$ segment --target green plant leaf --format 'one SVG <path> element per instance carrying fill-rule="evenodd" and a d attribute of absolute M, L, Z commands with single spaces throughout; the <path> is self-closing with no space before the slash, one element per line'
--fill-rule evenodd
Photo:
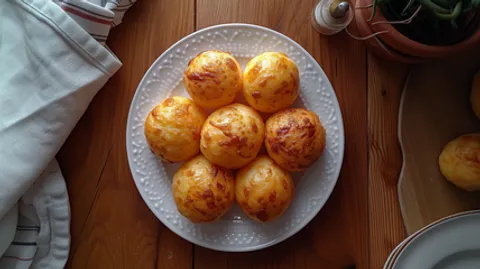
<path fill-rule="evenodd" d="M 448 14 L 440 13 L 436 11 L 434 12 L 437 17 L 442 20 L 450 20 L 452 21 L 456 19 L 460 14 L 462 9 L 462 3 L 460 0 L 456 5 L 452 12 Z"/>
<path fill-rule="evenodd" d="M 462 13 L 465 13 L 470 11 L 471 10 L 480 6 L 480 0 L 464 0 L 463 2 L 463 6 Z"/>
<path fill-rule="evenodd" d="M 452 8 L 460 1 L 458 0 L 432 0 L 430 1 L 441 7 L 448 9 Z"/>
<path fill-rule="evenodd" d="M 450 12 L 450 10 L 442 7 L 433 2 L 434 1 L 428 0 L 416 0 L 418 3 L 428 8 L 437 13 L 449 14 Z"/>

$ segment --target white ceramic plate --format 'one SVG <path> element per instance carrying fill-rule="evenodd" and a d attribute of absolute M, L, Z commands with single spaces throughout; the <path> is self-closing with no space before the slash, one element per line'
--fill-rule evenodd
<path fill-rule="evenodd" d="M 409 242 L 398 256 L 392 267 L 394 269 L 409 269 L 413 268 L 432 269 L 476 269 L 480 268 L 480 212 L 450 218 L 431 227 L 418 235 Z"/>
<path fill-rule="evenodd" d="M 183 238 L 200 246 L 223 251 L 249 251 L 261 249 L 278 243 L 293 235 L 306 225 L 321 209 L 332 192 L 340 172 L 344 150 L 344 131 L 341 113 L 335 93 L 325 74 L 315 60 L 299 45 L 284 35 L 263 27 L 245 24 L 227 24 L 210 27 L 191 34 L 176 43 L 166 51 L 153 63 L 138 86 L 130 107 L 127 124 L 127 152 L 130 168 L 137 187 L 141 195 L 154 214 L 169 228 Z M 327 132 L 327 144 L 325 154 L 305 172 L 294 175 L 296 186 L 296 195 L 291 205 L 284 215 L 274 222 L 262 224 L 251 221 L 236 205 L 218 222 L 207 224 L 193 224 L 179 214 L 171 194 L 171 178 L 181 164 L 170 164 L 159 161 L 150 151 L 146 142 L 143 131 L 144 120 L 151 109 L 165 98 L 176 95 L 187 95 L 182 82 L 183 73 L 190 59 L 200 52 L 214 49 L 230 52 L 244 67 L 248 60 L 262 52 L 271 51 L 285 52 L 298 66 L 300 73 L 300 97 L 294 106 L 307 108 L 318 114 Z"/>
<path fill-rule="evenodd" d="M 454 218 L 465 215 L 475 214 L 479 214 L 480 210 L 471 210 L 469 211 L 465 211 L 461 212 L 451 215 L 445 217 L 437 220 L 431 223 L 412 234 L 401 242 L 391 253 L 387 259 L 385 265 L 384 264 L 384 269 L 388 269 L 392 268 L 393 265 L 397 259 L 400 253 L 404 250 L 405 246 L 409 244 L 413 239 L 432 227 L 441 223 L 449 219 Z"/>
<path fill-rule="evenodd" d="M 401 243 L 397 245 L 387 258 L 387 259 L 384 265 L 383 269 L 390 269 L 392 264 L 393 264 L 395 256 L 397 253 L 402 247 L 411 237 L 411 236 L 402 241 Z"/>

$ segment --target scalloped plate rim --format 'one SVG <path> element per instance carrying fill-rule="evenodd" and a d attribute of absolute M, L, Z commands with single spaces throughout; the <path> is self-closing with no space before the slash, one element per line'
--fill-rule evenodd
<path fill-rule="evenodd" d="M 202 247 L 223 252 L 248 252 L 260 250 L 280 243 L 293 236 L 309 224 L 325 205 L 332 193 L 338 181 L 343 164 L 345 144 L 345 132 L 342 113 L 336 93 L 327 76 L 313 56 L 299 44 L 289 37 L 281 33 L 266 27 L 254 24 L 240 23 L 225 23 L 206 27 L 191 33 L 185 36 L 173 44 L 160 55 L 150 66 L 144 74 L 138 85 L 132 98 L 127 118 L 126 131 L 126 144 L 127 158 L 130 172 L 135 183 L 137 189 L 148 208 L 155 216 L 159 220 L 170 230 L 185 240 Z M 147 202 L 146 195 L 139 184 L 134 175 L 129 149 L 129 142 L 131 142 L 131 130 L 127 127 L 131 126 L 132 113 L 134 100 L 138 98 L 140 86 L 144 84 L 147 74 L 151 72 L 154 67 L 160 62 L 165 55 L 174 50 L 176 46 L 196 35 L 215 29 L 229 28 L 232 27 L 245 27 L 255 29 L 259 29 L 270 33 L 290 42 L 299 50 L 310 57 L 321 72 L 320 76 L 324 77 L 328 86 L 332 90 L 333 96 L 333 105 L 337 108 L 335 112 L 338 113 L 339 118 L 338 123 L 340 136 L 339 137 L 339 161 L 335 170 L 334 177 L 335 184 L 331 186 L 325 195 L 326 199 L 315 208 L 310 218 L 306 217 L 302 222 L 289 232 L 284 234 L 280 237 L 260 245 L 243 247 L 234 247 L 208 244 L 194 237 L 189 237 L 182 233 L 177 232 L 173 227 L 171 223 L 164 221 L 157 215 L 156 211 L 151 204 Z"/>

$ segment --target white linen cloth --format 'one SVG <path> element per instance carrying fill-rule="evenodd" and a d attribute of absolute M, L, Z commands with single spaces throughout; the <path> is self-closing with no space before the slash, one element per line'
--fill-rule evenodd
<path fill-rule="evenodd" d="M 95 0 L 88 1 L 78 0 L 59 1 L 43 0 L 0 0 L 0 7 L 0 268 L 44 268 L 52 269 L 64 267 L 69 251 L 69 226 L 70 214 L 65 182 L 57 163 L 53 158 L 97 92 L 121 65 L 118 59 L 103 46 L 109 31 L 113 25 L 120 23 L 125 11 L 135 1 Z"/>

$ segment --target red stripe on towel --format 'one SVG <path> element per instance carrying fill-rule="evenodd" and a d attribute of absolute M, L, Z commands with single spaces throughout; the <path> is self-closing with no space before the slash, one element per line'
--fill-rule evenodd
<path fill-rule="evenodd" d="M 69 13 L 71 13 L 88 20 L 102 24 L 110 25 L 111 23 L 111 21 L 104 20 L 91 16 L 90 15 L 74 9 L 67 6 L 62 5 L 61 8 L 65 11 Z"/>

